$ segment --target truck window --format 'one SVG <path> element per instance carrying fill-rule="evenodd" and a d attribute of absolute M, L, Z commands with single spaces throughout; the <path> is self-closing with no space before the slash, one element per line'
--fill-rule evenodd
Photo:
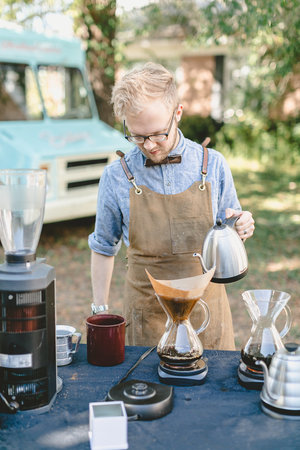
<path fill-rule="evenodd" d="M 43 118 L 41 102 L 34 74 L 30 66 L 24 64 L 4 63 L 0 63 L 0 102 L 1 106 L 0 111 L 0 121 L 16 121 L 39 120 Z"/>
<path fill-rule="evenodd" d="M 92 114 L 87 91 L 82 74 L 79 69 L 59 66 L 41 65 L 38 68 L 38 76 L 46 111 L 48 116 L 54 119 L 88 119 L 92 118 Z"/>

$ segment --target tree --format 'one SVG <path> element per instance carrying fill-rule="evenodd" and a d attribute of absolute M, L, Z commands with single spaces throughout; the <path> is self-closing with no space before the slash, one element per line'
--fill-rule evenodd
<path fill-rule="evenodd" d="M 151 36 L 169 26 L 177 26 L 174 30 L 175 36 L 179 35 L 192 46 L 199 45 L 206 46 L 212 44 L 243 48 L 250 70 L 245 83 L 240 84 L 243 91 L 243 107 L 259 112 L 266 117 L 280 109 L 280 104 L 285 96 L 294 89 L 294 74 L 299 73 L 299 54 L 300 4 L 298 0 L 217 0 L 209 1 L 185 0 L 160 0 L 124 18 L 123 28 L 134 27 L 137 35 Z"/>
<path fill-rule="evenodd" d="M 206 16 L 209 24 L 208 31 L 214 32 L 216 44 L 226 35 L 231 41 L 236 40 L 241 47 L 247 46 L 249 53 L 248 63 L 251 69 L 249 73 L 248 81 L 245 92 L 245 103 L 255 110 L 259 110 L 264 115 L 279 115 L 280 104 L 285 96 L 294 89 L 294 75 L 299 72 L 299 61 L 300 51 L 299 36 L 300 14 L 300 3 L 296 0 L 249 0 L 239 1 L 233 0 L 226 2 L 220 0 L 210 3 L 205 10 Z"/>
<path fill-rule="evenodd" d="M 90 77 L 100 117 L 106 122 L 113 125 L 114 123 L 112 108 L 110 101 L 111 91 L 115 81 L 116 61 L 118 58 L 116 47 L 116 29 L 117 25 L 116 10 L 116 0 L 76 0 L 72 7 L 74 15 L 74 24 L 76 33 L 85 43 Z"/>

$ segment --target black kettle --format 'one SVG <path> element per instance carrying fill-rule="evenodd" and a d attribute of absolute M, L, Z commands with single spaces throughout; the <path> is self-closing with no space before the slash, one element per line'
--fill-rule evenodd
<path fill-rule="evenodd" d="M 242 278 L 247 274 L 248 268 L 248 260 L 244 244 L 234 228 L 235 222 L 240 218 L 236 216 L 225 220 L 217 219 L 216 224 L 208 232 L 204 240 L 202 254 L 196 253 L 193 256 L 199 257 L 204 273 L 214 266 L 216 267 L 214 275 L 211 281 L 217 283 L 229 283 L 234 282 Z"/>

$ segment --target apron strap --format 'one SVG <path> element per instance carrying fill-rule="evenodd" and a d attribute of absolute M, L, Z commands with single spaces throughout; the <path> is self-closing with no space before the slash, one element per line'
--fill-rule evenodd
<path fill-rule="evenodd" d="M 135 189 L 135 193 L 138 195 L 142 195 L 142 189 L 139 188 L 136 183 L 134 177 L 130 171 L 124 157 L 125 155 L 122 151 L 118 150 L 117 149 L 116 153 L 120 158 L 120 162 L 124 171 L 125 174 L 129 182 L 133 185 Z M 206 189 L 207 166 L 208 164 L 208 150 L 206 146 L 203 146 L 203 154 L 202 173 L 201 171 L 202 177 L 202 181 L 200 185 L 199 184 L 199 189 L 202 191 Z M 206 138 L 203 142 L 202 144 L 206 144 L 206 145 L 210 142 L 210 138 Z"/>
<path fill-rule="evenodd" d="M 208 151 L 207 147 L 203 147 L 203 156 L 202 173 L 201 171 L 202 177 L 202 181 L 200 185 L 199 184 L 199 189 L 202 191 L 206 189 L 206 180 L 207 174 L 208 156 Z"/>
<path fill-rule="evenodd" d="M 130 171 L 126 162 L 124 158 L 125 154 L 122 151 L 118 150 L 117 149 L 116 154 L 121 158 L 120 161 L 121 165 L 128 180 L 134 187 L 135 188 L 135 192 L 137 195 L 141 195 L 142 193 L 142 189 L 139 188 L 136 183 L 134 177 Z"/>

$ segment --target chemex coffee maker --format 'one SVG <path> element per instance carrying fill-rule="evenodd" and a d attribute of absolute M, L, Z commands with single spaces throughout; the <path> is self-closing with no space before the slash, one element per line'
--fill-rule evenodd
<path fill-rule="evenodd" d="M 158 344 L 157 351 L 160 361 L 158 369 L 159 380 L 164 383 L 182 386 L 202 384 L 208 372 L 207 364 L 202 357 L 203 351 L 203 347 L 198 334 L 205 330 L 209 323 L 210 316 L 208 306 L 201 298 L 215 271 L 214 267 L 205 274 L 183 279 L 173 280 L 157 280 L 153 278 L 147 270 L 146 271 L 159 302 L 166 314 L 167 318 L 165 331 Z M 204 319 L 202 324 L 199 329 L 195 331 L 190 322 L 190 314 L 197 303 L 201 306 L 204 312 Z"/>
<path fill-rule="evenodd" d="M 0 408 L 4 412 L 26 411 L 27 410 L 41 412 L 49 410 L 55 398 L 59 381 L 57 377 L 56 360 L 55 313 L 55 275 L 54 268 L 43 263 L 42 259 L 36 259 L 36 250 L 43 223 L 46 188 L 46 172 L 42 170 L 0 170 L 0 236 L 5 254 L 5 263 L 0 266 Z"/>
<path fill-rule="evenodd" d="M 282 339 L 289 331 L 291 324 L 291 314 L 289 306 L 287 304 L 290 298 L 289 294 L 285 292 L 268 289 L 252 290 L 243 292 L 242 296 L 253 323 L 251 330 L 251 334 L 241 351 L 241 362 L 238 368 L 238 379 L 241 385 L 249 389 L 255 389 L 260 390 L 264 383 L 264 374 L 261 362 L 267 367 L 269 367 L 273 357 L 276 352 L 285 348 Z M 279 332 L 275 325 L 276 320 L 281 312 L 285 312 L 285 323 L 282 330 Z"/>

